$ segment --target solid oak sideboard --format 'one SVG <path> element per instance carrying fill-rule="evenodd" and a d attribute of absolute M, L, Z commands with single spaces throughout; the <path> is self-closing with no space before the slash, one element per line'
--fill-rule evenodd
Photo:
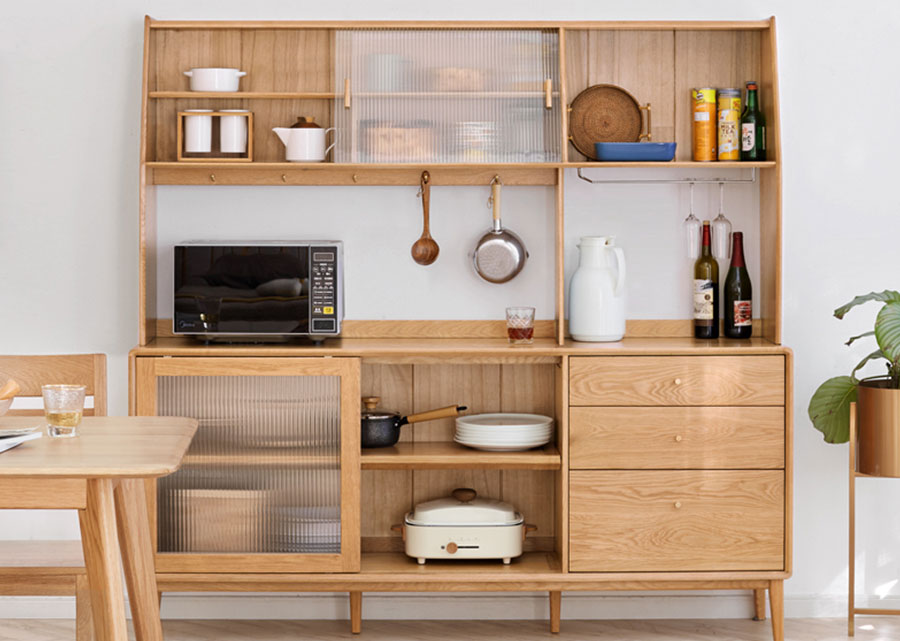
<path fill-rule="evenodd" d="M 130 353 L 130 412 L 141 415 L 180 413 L 200 418 L 199 433 L 180 473 L 148 489 L 155 528 L 157 578 L 160 591 L 261 592 L 348 591 L 353 632 L 361 629 L 362 593 L 369 591 L 547 591 L 552 632 L 560 629 L 562 591 L 753 590 L 756 618 L 763 618 L 769 590 L 774 640 L 783 641 L 783 583 L 792 573 L 792 353 L 781 344 L 781 159 L 775 18 L 757 21 L 539 22 L 409 22 L 157 21 L 146 18 L 141 129 L 139 344 Z M 301 344 L 209 345 L 173 336 L 160 299 L 159 262 L 170 254 L 157 242 L 167 218 L 158 216 L 155 194 L 158 185 L 273 185 L 417 185 L 426 168 L 434 185 L 486 185 L 500 173 L 506 186 L 539 185 L 554 189 L 554 262 L 555 316 L 537 321 L 533 346 L 509 346 L 503 320 L 378 321 L 347 319 L 340 338 L 316 346 Z M 758 202 L 759 276 L 754 283 L 754 339 L 695 341 L 690 319 L 629 320 L 624 341 L 606 344 L 578 343 L 567 338 L 565 322 L 565 180 L 586 166 L 598 174 L 627 167 L 649 181 L 715 168 L 724 179 L 752 176 L 741 197 Z M 446 30 L 538 33 L 541 56 L 549 71 L 507 92 L 432 91 L 417 100 L 535 100 L 544 128 L 542 160 L 531 162 L 361 162 L 288 163 L 270 130 L 306 113 L 326 128 L 355 120 L 366 95 L 354 77 L 339 78 L 344 35 L 359 30 L 394 32 Z M 447 495 L 455 487 L 474 487 L 480 494 L 510 502 L 538 529 L 525 540 L 525 554 L 508 566 L 492 561 L 430 562 L 422 566 L 404 555 L 402 538 L 392 529 L 416 503 Z M 494 453 L 468 449 L 453 443 L 453 420 L 444 419 L 406 430 L 394 448 L 359 450 L 360 397 L 380 396 L 384 407 L 406 414 L 458 403 L 478 412 L 533 412 L 555 417 L 556 441 L 528 452 Z M 678 156 L 670 163 L 609 163 L 589 161 L 568 144 L 568 105 L 581 90 L 601 82 L 622 85 L 653 106 L 653 139 L 678 141 Z M 700 86 L 738 87 L 750 79 L 760 83 L 767 126 L 768 160 L 751 163 L 691 162 L 689 89 Z M 177 161 L 177 113 L 211 105 L 253 111 L 254 161 Z M 249 73 L 236 94 L 198 94 L 187 91 L 183 70 L 210 66 L 239 68 Z M 315 417 L 322 429 L 307 441 L 289 433 L 291 422 Z M 385 87 L 367 97 L 394 99 Z M 302 546 L 291 534 L 306 527 Z"/>

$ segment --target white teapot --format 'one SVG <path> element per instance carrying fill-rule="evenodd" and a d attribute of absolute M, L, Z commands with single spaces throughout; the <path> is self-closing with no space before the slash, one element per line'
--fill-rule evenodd
<path fill-rule="evenodd" d="M 601 342 L 621 340 L 625 333 L 625 262 L 623 250 L 615 245 L 615 237 L 582 237 L 579 246 L 580 255 L 579 266 L 571 279 L 569 289 L 569 331 L 575 341 Z M 612 263 L 616 266 L 615 272 Z"/>
<path fill-rule="evenodd" d="M 277 128 L 273 129 L 286 148 L 286 160 L 290 162 L 320 162 L 324 160 L 328 152 L 335 146 L 334 142 L 326 148 L 325 139 L 328 132 L 335 132 L 334 128 L 324 129 L 314 122 L 314 118 L 309 116 L 299 117 L 297 122 L 289 128 Z"/>

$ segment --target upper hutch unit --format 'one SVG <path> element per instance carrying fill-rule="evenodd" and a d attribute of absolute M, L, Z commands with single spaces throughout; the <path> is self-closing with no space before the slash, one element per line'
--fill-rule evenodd
<path fill-rule="evenodd" d="M 562 590 L 753 589 L 757 616 L 765 617 L 765 590 L 770 592 L 774 637 L 783 640 L 782 582 L 791 575 L 792 437 L 792 353 L 781 344 L 781 157 L 774 19 L 742 22 L 163 22 L 146 19 L 141 144 L 140 340 L 131 354 L 131 412 L 139 414 L 188 414 L 202 419 L 198 436 L 182 470 L 156 487 L 157 578 L 163 591 L 350 591 L 354 632 L 359 630 L 362 591 L 548 591 L 552 630 L 558 631 Z M 321 345 L 208 345 L 171 335 L 171 319 L 157 318 L 157 262 L 168 248 L 158 246 L 155 185 L 395 185 L 418 185 L 423 169 L 430 172 L 432 185 L 486 185 L 499 173 L 505 184 L 554 187 L 555 270 L 547 273 L 556 290 L 555 318 L 539 320 L 533 346 L 508 346 L 503 321 L 345 321 L 342 337 Z M 618 343 L 577 343 L 566 337 L 564 287 L 565 185 L 580 169 L 601 180 L 607 167 L 630 168 L 640 182 L 715 169 L 715 176 L 758 184 L 759 263 L 753 340 L 694 341 L 690 319 L 629 320 L 626 338 Z M 462 485 L 510 502 L 539 528 L 526 542 L 526 554 L 508 566 L 490 562 L 434 562 L 421 567 L 402 553 L 402 541 L 392 528 L 414 504 L 441 496 Z M 513 453 L 479 452 L 452 443 L 452 420 L 406 432 L 396 447 L 359 451 L 359 396 L 381 395 L 384 405 L 405 414 L 462 401 L 474 412 L 505 411 L 537 412 L 555 417 L 556 439 L 542 449 Z M 651 108 L 653 141 L 677 141 L 677 157 L 670 163 L 606 163 L 589 161 L 568 143 L 568 106 L 582 90 L 602 82 L 621 86 Z M 747 80 L 758 81 L 767 124 L 767 162 L 692 163 L 690 88 L 743 86 Z M 196 108 L 252 110 L 254 161 L 177 162 L 177 113 Z M 288 163 L 272 128 L 290 126 L 300 114 L 336 131 L 336 148 L 323 163 Z M 194 67 L 235 67 L 247 72 L 237 93 L 192 93 L 183 72 Z"/>

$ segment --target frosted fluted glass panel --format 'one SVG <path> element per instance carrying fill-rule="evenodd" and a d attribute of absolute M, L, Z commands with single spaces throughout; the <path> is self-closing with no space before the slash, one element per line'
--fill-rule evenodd
<path fill-rule="evenodd" d="M 405 30 L 375 29 L 337 31 L 336 39 L 335 87 L 344 87 L 346 79 L 350 80 L 350 108 L 345 108 L 345 100 L 335 100 L 334 123 L 338 129 L 335 162 L 453 162 L 476 163 L 499 162 L 554 162 L 560 159 L 560 108 L 558 94 L 558 34 L 552 31 L 530 30 Z M 552 108 L 546 109 L 545 82 L 550 81 Z"/>
<path fill-rule="evenodd" d="M 158 378 L 157 393 L 158 414 L 162 416 L 187 416 L 199 419 L 199 428 L 180 471 L 160 479 L 158 487 L 159 551 L 167 552 L 219 553 L 230 552 L 259 553 L 340 553 L 340 376 L 166 376 Z"/>

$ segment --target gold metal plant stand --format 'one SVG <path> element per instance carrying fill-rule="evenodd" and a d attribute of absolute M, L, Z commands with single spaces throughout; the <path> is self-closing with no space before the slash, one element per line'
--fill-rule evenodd
<path fill-rule="evenodd" d="M 848 613 L 848 636 L 855 637 L 855 615 L 900 615 L 900 610 L 896 609 L 862 608 L 855 608 L 855 482 L 857 477 L 877 478 L 873 475 L 865 474 L 857 471 L 857 405 L 854 401 L 850 406 L 849 429 L 849 534 Z"/>

